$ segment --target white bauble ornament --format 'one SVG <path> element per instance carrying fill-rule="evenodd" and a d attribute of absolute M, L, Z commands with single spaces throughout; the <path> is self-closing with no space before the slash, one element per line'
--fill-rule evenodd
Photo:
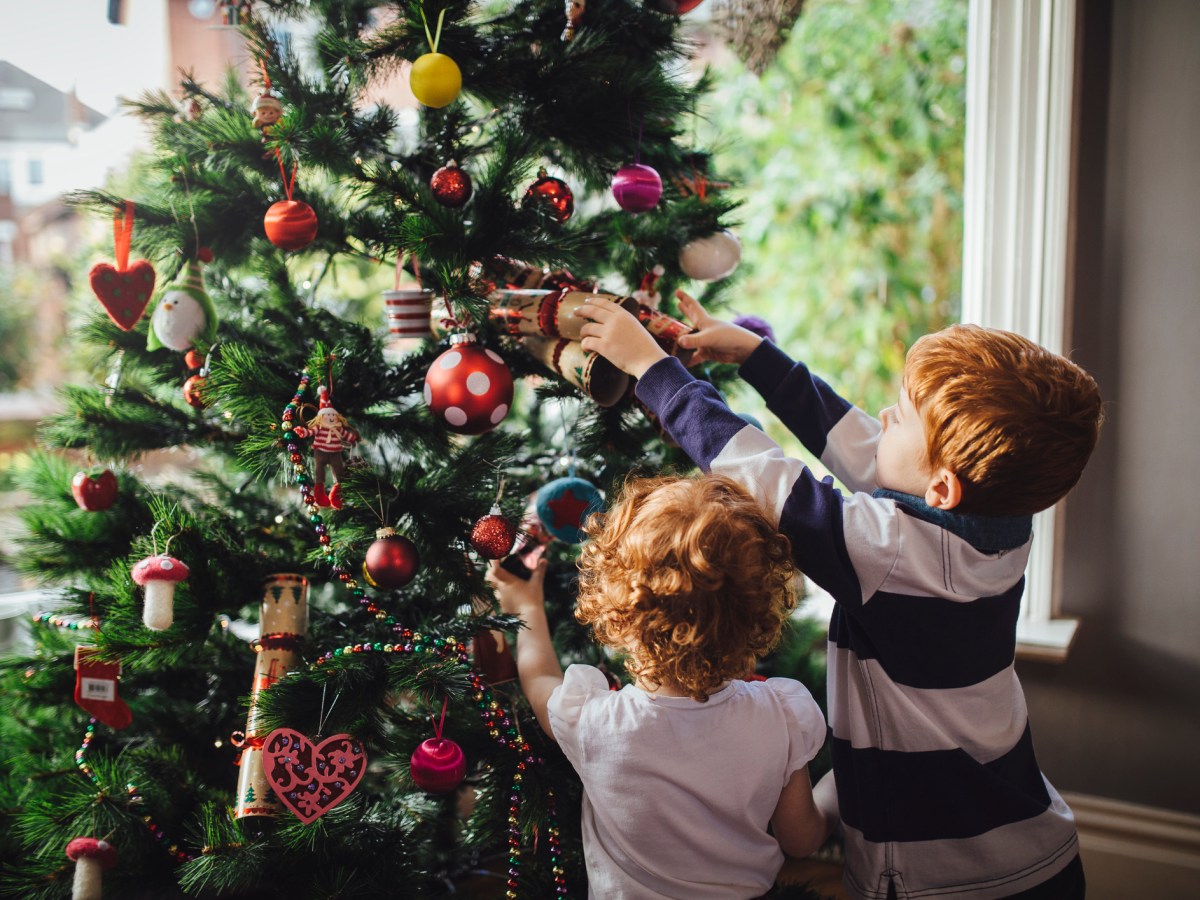
<path fill-rule="evenodd" d="M 741 257 L 740 243 L 735 235 L 729 230 L 721 230 L 705 237 L 694 239 L 681 248 L 679 255 L 680 268 L 690 278 L 703 281 L 715 281 L 727 277 L 736 269 Z"/>
<path fill-rule="evenodd" d="M 161 345 L 181 352 L 190 349 L 194 344 L 196 338 L 205 330 L 207 323 L 207 314 L 198 301 L 190 294 L 182 290 L 173 290 L 166 293 L 154 312 L 151 321 L 151 326 Z"/>

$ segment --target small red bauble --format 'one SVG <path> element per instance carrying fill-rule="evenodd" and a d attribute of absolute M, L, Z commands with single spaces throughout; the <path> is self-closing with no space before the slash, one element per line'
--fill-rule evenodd
<path fill-rule="evenodd" d="M 266 213 L 264 219 L 264 229 L 269 240 L 276 246 L 286 250 L 298 250 L 308 245 L 316 237 L 318 226 L 316 214 L 310 206 L 302 201 L 284 200 L 273 204 Z"/>
<path fill-rule="evenodd" d="M 206 406 L 203 395 L 205 379 L 202 375 L 196 374 L 187 378 L 183 385 L 182 391 L 183 397 L 188 404 L 197 409 L 202 409 Z"/>
<path fill-rule="evenodd" d="M 679 15 L 685 14 L 699 5 L 704 0 L 651 0 L 650 5 L 663 12 Z"/>
<path fill-rule="evenodd" d="M 73 497 L 80 508 L 89 511 L 102 511 L 108 509 L 115 503 L 118 492 L 118 482 L 116 477 L 111 471 L 106 469 L 97 476 L 92 476 L 85 472 L 79 472 L 73 477 L 71 489 Z"/>
<path fill-rule="evenodd" d="M 502 358 L 493 351 L 476 345 L 473 333 L 451 335 L 451 347 L 434 360 L 427 373 L 424 391 L 425 402 L 432 412 L 450 430 L 460 434 L 475 435 L 491 430 L 505 418 L 512 404 L 513 394 L 512 376 Z"/>
<path fill-rule="evenodd" d="M 574 212 L 574 199 L 570 187 L 560 179 L 549 176 L 545 169 L 539 169 L 537 180 L 526 190 L 523 204 L 544 211 L 559 223 L 567 221 Z"/>
<path fill-rule="evenodd" d="M 455 163 L 451 162 L 435 171 L 431 179 L 430 188 L 436 200 L 443 206 L 454 208 L 460 207 L 465 204 L 472 194 L 472 183 L 468 174 Z"/>
<path fill-rule="evenodd" d="M 376 539 L 368 549 L 363 566 L 364 574 L 372 586 L 388 589 L 400 588 L 409 583 L 416 575 L 419 565 L 419 555 L 416 547 L 408 538 L 396 534 L 393 528 L 387 527 L 376 530 Z"/>
<path fill-rule="evenodd" d="M 502 515 L 499 506 L 494 505 L 488 514 L 476 521 L 472 529 L 470 540 L 472 547 L 483 557 L 489 559 L 499 559 L 509 555 L 515 542 L 517 533 L 513 523 Z"/>
<path fill-rule="evenodd" d="M 658 171 L 647 165 L 635 163 L 622 167 L 615 175 L 612 184 L 612 192 L 619 206 L 626 211 L 636 213 L 644 212 L 654 208 L 662 196 L 662 181 Z"/>
<path fill-rule="evenodd" d="M 446 793 L 454 790 L 460 785 L 466 773 L 466 760 L 460 747 L 454 742 L 445 738 L 429 738 L 416 748 L 410 760 L 410 770 L 413 781 L 422 790 L 432 793 Z"/>

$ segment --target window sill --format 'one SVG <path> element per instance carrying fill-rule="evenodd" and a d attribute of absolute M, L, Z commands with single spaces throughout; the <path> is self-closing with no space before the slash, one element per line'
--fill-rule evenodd
<path fill-rule="evenodd" d="M 1017 621 L 1017 643 L 1016 656 L 1017 660 L 1057 663 L 1065 662 L 1072 646 L 1081 621 L 1076 618 L 1057 618 L 1043 621 Z"/>

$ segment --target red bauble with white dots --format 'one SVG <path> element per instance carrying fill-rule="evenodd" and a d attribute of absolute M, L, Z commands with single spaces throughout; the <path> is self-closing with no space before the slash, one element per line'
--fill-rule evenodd
<path fill-rule="evenodd" d="M 513 396 L 513 378 L 502 358 L 492 350 L 478 346 L 474 334 L 464 333 L 451 336 L 451 346 L 432 363 L 427 373 L 424 391 L 425 402 L 433 414 L 450 430 L 460 434 L 477 435 L 491 430 L 506 417 L 511 407 Z"/>
<path fill-rule="evenodd" d="M 455 163 L 451 162 L 435 171 L 430 182 L 430 187 L 434 197 L 441 205 L 452 208 L 462 207 L 470 197 L 472 192 L 472 183 L 468 174 Z"/>
<path fill-rule="evenodd" d="M 500 506 L 494 505 L 488 514 L 476 521 L 472 529 L 470 540 L 471 546 L 483 557 L 489 559 L 500 559 L 510 554 L 518 534 L 516 528 L 510 520 L 501 514 Z"/>

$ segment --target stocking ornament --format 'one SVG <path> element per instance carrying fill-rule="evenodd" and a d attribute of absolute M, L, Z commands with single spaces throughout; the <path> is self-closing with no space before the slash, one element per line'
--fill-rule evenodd
<path fill-rule="evenodd" d="M 103 661 L 98 658 L 99 649 L 77 645 L 75 652 L 74 667 L 76 671 L 76 682 L 74 698 L 78 705 L 101 723 L 115 730 L 123 729 L 132 723 L 132 715 L 130 708 L 118 695 L 118 684 L 121 668 L 120 661 Z"/>

